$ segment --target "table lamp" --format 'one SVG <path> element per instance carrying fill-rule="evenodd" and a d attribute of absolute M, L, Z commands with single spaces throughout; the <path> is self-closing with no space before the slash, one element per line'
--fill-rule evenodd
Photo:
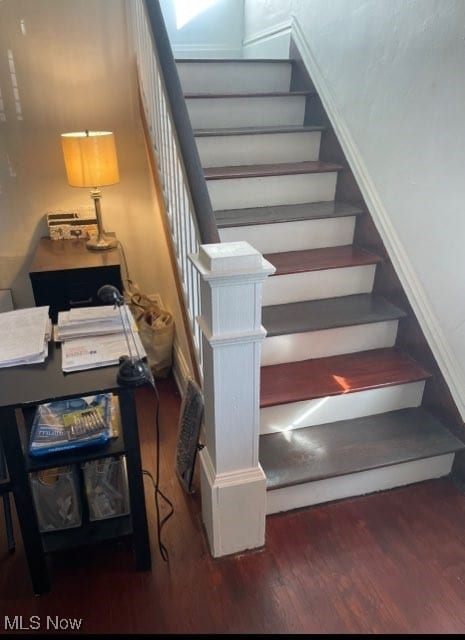
<path fill-rule="evenodd" d="M 116 247 L 117 243 L 115 238 L 106 236 L 103 227 L 100 203 L 101 195 L 101 187 L 115 184 L 119 182 L 119 174 L 114 135 L 113 132 L 87 131 L 61 134 L 62 148 L 69 186 L 91 188 L 91 196 L 94 201 L 98 232 L 98 237 L 89 239 L 86 246 L 91 250 L 106 250 Z"/>

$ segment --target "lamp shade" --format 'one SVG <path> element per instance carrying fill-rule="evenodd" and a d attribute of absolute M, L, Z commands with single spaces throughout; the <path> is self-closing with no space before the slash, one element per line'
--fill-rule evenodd
<path fill-rule="evenodd" d="M 119 183 L 119 173 L 114 134 L 110 132 L 85 131 L 60 134 L 68 182 L 71 186 L 95 188 Z"/>

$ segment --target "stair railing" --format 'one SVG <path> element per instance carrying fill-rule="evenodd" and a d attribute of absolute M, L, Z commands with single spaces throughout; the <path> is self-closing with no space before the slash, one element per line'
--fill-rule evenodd
<path fill-rule="evenodd" d="M 172 259 L 176 264 L 187 312 L 188 338 L 193 338 L 190 347 L 197 357 L 192 359 L 204 395 L 204 446 L 199 453 L 203 520 L 212 555 L 217 557 L 263 546 L 265 538 L 266 479 L 258 457 L 259 425 L 260 347 L 265 334 L 261 321 L 262 287 L 267 276 L 274 272 L 274 267 L 246 242 L 221 243 L 214 219 L 208 192 L 184 98 L 158 0 L 128 0 L 136 53 L 143 121 L 155 180 L 160 173 L 173 247 Z"/>
<path fill-rule="evenodd" d="M 185 101 L 159 1 L 155 0 L 131 0 L 127 3 L 130 19 L 133 45 L 136 59 L 142 116 L 153 169 L 158 176 L 163 194 L 165 208 L 172 240 L 172 257 L 176 264 L 177 283 L 182 295 L 181 302 L 191 354 L 197 380 L 202 379 L 202 348 L 201 331 L 196 319 L 200 311 L 200 285 L 199 276 L 188 256 L 197 253 L 200 244 L 218 243 L 220 240 L 210 200 Z"/>

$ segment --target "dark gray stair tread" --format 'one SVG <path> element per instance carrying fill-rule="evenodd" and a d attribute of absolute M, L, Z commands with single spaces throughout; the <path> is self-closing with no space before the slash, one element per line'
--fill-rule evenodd
<path fill-rule="evenodd" d="M 194 136 L 199 137 L 230 136 L 253 135 L 287 133 L 299 133 L 324 131 L 326 127 L 319 125 L 306 126 L 302 125 L 284 125 L 282 126 L 244 127 L 226 128 L 202 129 L 198 129 L 194 130 Z"/>
<path fill-rule="evenodd" d="M 226 98 L 242 98 L 279 97 L 288 97 L 307 96 L 316 94 L 314 90 L 297 90 L 293 91 L 276 91 L 254 92 L 240 92 L 228 93 L 220 92 L 222 93 L 212 92 L 188 93 L 184 94 L 185 99 Z"/>
<path fill-rule="evenodd" d="M 233 63 L 267 63 L 290 64 L 294 63 L 292 59 L 272 58 L 185 58 L 176 58 L 174 62 L 179 63 L 226 63 L 224 62 Z"/>
<path fill-rule="evenodd" d="M 260 436 L 259 458 L 267 479 L 267 488 L 272 489 L 320 480 L 445 454 L 465 449 L 465 444 L 456 438 L 444 425 L 425 410 L 420 408 L 403 409 L 376 415 L 330 423 L 277 433 Z"/>
<path fill-rule="evenodd" d="M 247 178 L 260 177 L 270 177 L 288 175 L 294 175 L 337 172 L 343 169 L 341 165 L 333 163 L 318 161 L 300 161 L 298 162 L 286 162 L 244 165 L 237 165 L 217 167 L 204 167 L 204 175 L 206 180 L 217 180 Z"/>
<path fill-rule="evenodd" d="M 364 213 L 362 209 L 346 203 L 337 201 L 324 201 L 320 202 L 286 205 L 225 210 L 218 210 L 214 212 L 215 218 L 219 228 L 223 228 L 243 226 L 317 219 L 342 217 L 358 215 Z"/>
<path fill-rule="evenodd" d="M 383 297 L 371 294 L 355 294 L 335 298 L 323 299 L 268 306 L 263 307 L 262 314 L 262 321 L 269 337 L 288 334 L 320 330 L 399 319 L 406 316 L 406 313 L 389 302 Z"/>

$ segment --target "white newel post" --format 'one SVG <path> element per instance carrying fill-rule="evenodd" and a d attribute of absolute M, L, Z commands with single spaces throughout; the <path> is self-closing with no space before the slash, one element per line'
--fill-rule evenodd
<path fill-rule="evenodd" d="M 200 453 L 202 508 L 202 515 L 212 555 L 218 557 L 263 546 L 265 541 L 266 491 L 265 477 L 258 457 L 259 431 L 260 358 L 262 340 L 266 334 L 261 323 L 262 289 L 264 279 L 276 270 L 263 256 L 245 241 L 205 245 L 201 246 L 197 255 L 189 257 L 201 275 L 201 314 L 198 320 L 202 331 L 205 414 L 205 446 Z"/>

